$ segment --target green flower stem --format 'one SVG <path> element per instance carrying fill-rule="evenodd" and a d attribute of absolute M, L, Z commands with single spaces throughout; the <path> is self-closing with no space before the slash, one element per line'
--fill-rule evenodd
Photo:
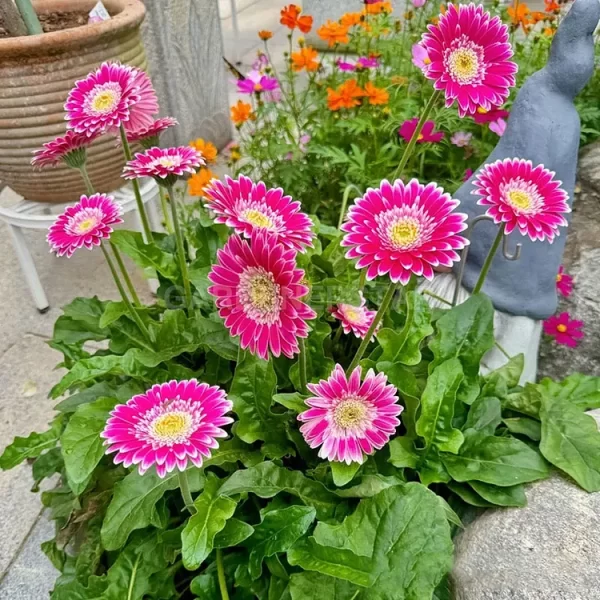
<path fill-rule="evenodd" d="M 108 251 L 103 243 L 100 246 L 102 250 L 116 285 L 123 300 L 126 305 L 131 316 L 148 342 L 152 344 L 152 340 L 149 331 L 137 311 L 131 303 L 119 278 L 117 271 Z"/>
<path fill-rule="evenodd" d="M 366 281 L 367 269 L 365 268 L 360 271 L 359 284 L 359 290 L 362 292 L 364 289 Z"/>
<path fill-rule="evenodd" d="M 221 549 L 216 549 L 216 557 L 218 578 L 220 591 L 222 600 L 229 600 L 229 598 L 223 563 L 223 557 Z"/>
<path fill-rule="evenodd" d="M 362 197 L 362 192 L 357 186 L 353 184 L 348 184 L 343 193 L 342 207 L 341 207 L 339 220 L 338 224 L 338 228 L 341 228 L 346 214 L 346 209 L 349 198 L 349 196 L 353 189 Z"/>
<path fill-rule="evenodd" d="M 168 233 L 171 234 L 173 233 L 173 228 L 170 217 L 169 212 L 167 198 L 164 188 L 161 186 L 159 186 L 159 194 L 163 216 L 165 224 L 165 227 Z"/>
<path fill-rule="evenodd" d="M 87 168 L 84 163 L 79 169 L 82 178 L 85 184 L 88 195 L 93 195 L 95 192 L 95 190 L 88 173 Z"/>
<path fill-rule="evenodd" d="M 448 301 L 442 297 L 428 290 L 424 290 L 422 294 L 427 295 L 440 302 L 446 305 L 451 306 L 452 306 L 452 302 Z"/>
<path fill-rule="evenodd" d="M 142 304 L 127 270 L 126 266 L 118 249 L 111 241 L 110 245 L 120 271 L 133 300 L 133 305 L 141 306 Z"/>
<path fill-rule="evenodd" d="M 346 372 L 348 377 L 354 369 L 358 366 L 376 330 L 384 315 L 387 311 L 392 301 L 398 285 L 397 283 L 391 282 L 387 290 L 377 313 L 367 333 L 361 343 L 351 363 Z"/>
<path fill-rule="evenodd" d="M 493 259 L 503 238 L 505 230 L 505 224 L 502 224 L 499 228 L 498 233 L 494 241 L 486 258 L 476 284 L 472 293 L 476 294 L 480 292 L 490 269 Z"/>
<path fill-rule="evenodd" d="M 419 136 L 422 130 L 424 125 L 428 118 L 440 94 L 441 93 L 435 89 L 422 113 L 415 130 L 402 156 L 399 164 L 392 178 L 392 182 L 402 175 L 402 173 L 413 153 Z"/>
<path fill-rule="evenodd" d="M 141 195 L 139 184 L 136 178 L 131 181 L 136 201 L 137 208 L 139 213 L 142 224 L 144 235 L 146 239 L 146 243 L 153 243 L 153 237 L 149 222 Z M 120 134 L 124 155 L 127 162 L 131 161 L 133 157 L 127 138 L 123 123 L 120 128 Z"/>
<path fill-rule="evenodd" d="M 193 515 L 197 512 L 193 499 L 191 495 L 187 473 L 184 471 L 179 471 L 178 474 L 179 485 L 186 509 Z"/>
<path fill-rule="evenodd" d="M 343 328 L 341 324 L 340 325 L 333 339 L 333 345 L 337 344 L 341 338 L 342 332 L 343 332 Z"/>
<path fill-rule="evenodd" d="M 184 288 L 187 309 L 192 310 L 192 296 L 184 244 L 183 234 L 180 226 L 173 186 L 171 183 L 167 188 L 170 199 L 174 233 L 176 238 L 177 250 L 178 257 Z"/>
<path fill-rule="evenodd" d="M 299 348 L 300 350 L 298 358 L 299 373 L 300 381 L 301 393 L 306 394 L 307 392 L 307 373 L 306 350 L 306 344 L 304 338 L 299 338 Z"/>
<path fill-rule="evenodd" d="M 18 9 L 24 22 L 28 32 L 28 35 L 36 35 L 44 33 L 40 22 L 30 0 L 15 0 Z"/>

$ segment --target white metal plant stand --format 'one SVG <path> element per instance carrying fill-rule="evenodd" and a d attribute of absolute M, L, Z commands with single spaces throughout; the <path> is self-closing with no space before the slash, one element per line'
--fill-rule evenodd
<path fill-rule="evenodd" d="M 57 214 L 50 212 L 51 204 L 22 200 L 9 207 L 0 207 L 0 220 L 7 224 L 12 238 L 14 248 L 25 279 L 39 313 L 44 313 L 48 311 L 50 306 L 41 282 L 24 234 L 23 229 L 40 229 L 46 231 L 55 221 Z M 153 179 L 145 179 L 141 185 L 141 193 L 142 199 L 147 208 L 150 223 L 153 230 L 161 230 L 160 219 L 157 213 L 155 200 L 158 196 L 158 186 Z M 135 197 L 132 188 L 128 185 L 110 194 L 121 204 L 124 214 L 135 211 L 140 230 L 142 229 L 140 217 L 136 204 Z"/>

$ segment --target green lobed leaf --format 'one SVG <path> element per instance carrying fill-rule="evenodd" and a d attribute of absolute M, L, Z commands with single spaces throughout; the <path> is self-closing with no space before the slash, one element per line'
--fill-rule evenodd
<path fill-rule="evenodd" d="M 335 491 L 336 495 L 342 498 L 368 498 L 376 495 L 385 489 L 403 483 L 403 480 L 395 476 L 385 476 L 378 474 L 367 474 L 361 476 L 356 484 L 351 487 L 344 489 L 339 489 Z"/>
<path fill-rule="evenodd" d="M 390 453 L 389 462 L 398 468 L 407 468 L 416 469 L 419 459 L 419 455 L 415 448 L 413 440 L 406 437 L 395 437 L 388 445 Z"/>
<path fill-rule="evenodd" d="M 306 346 L 307 380 L 309 382 L 329 377 L 334 367 L 334 362 L 330 358 L 326 357 L 323 347 L 324 342 L 330 337 L 331 331 L 330 325 L 320 320 L 311 322 L 311 331 L 305 343 Z M 289 371 L 289 377 L 297 390 L 300 389 L 300 385 L 298 361 L 295 361 Z"/>
<path fill-rule="evenodd" d="M 238 438 L 234 438 L 228 440 L 219 442 L 219 447 L 212 450 L 210 458 L 204 460 L 203 467 L 216 466 L 220 466 L 227 463 L 235 463 L 240 462 L 246 467 L 254 465 L 262 461 L 262 457 L 259 451 L 253 449 Z"/>
<path fill-rule="evenodd" d="M 359 588 L 347 581 L 315 572 L 307 571 L 299 573 L 294 573 L 290 579 L 290 591 L 292 600 L 308 600 L 311 598 L 319 598 L 323 600 L 354 600 L 357 592 Z"/>
<path fill-rule="evenodd" d="M 546 397 L 566 400 L 583 410 L 587 410 L 600 408 L 600 377 L 589 376 L 578 373 L 574 373 L 558 383 L 550 378 L 544 378 L 537 386 L 538 390 Z"/>
<path fill-rule="evenodd" d="M 251 536 L 254 532 L 254 527 L 240 520 L 231 517 L 226 523 L 224 528 L 216 534 L 213 543 L 213 548 L 227 548 L 238 545 Z"/>
<path fill-rule="evenodd" d="M 500 487 L 477 481 L 472 481 L 468 483 L 478 495 L 488 502 L 494 505 L 509 507 L 523 507 L 527 505 L 527 501 L 524 489 L 522 485 L 506 487 Z"/>
<path fill-rule="evenodd" d="M 463 433 L 453 427 L 452 422 L 457 391 L 463 379 L 463 371 L 460 361 L 455 358 L 442 363 L 433 370 L 427 381 L 426 387 L 421 398 L 421 413 L 416 425 L 416 431 L 424 440 L 425 448 L 437 447 L 441 451 L 456 453 L 458 452 L 464 440 Z"/>
<path fill-rule="evenodd" d="M 310 408 L 305 401 L 306 396 L 296 392 L 292 393 L 281 393 L 273 395 L 273 401 L 285 407 L 295 413 L 298 414 L 307 410 Z"/>
<path fill-rule="evenodd" d="M 480 435 L 466 445 L 460 455 L 442 454 L 442 460 L 451 477 L 459 482 L 470 481 L 480 481 L 491 484 L 506 487 L 537 480 L 547 477 L 549 473 L 548 466 L 540 455 L 526 444 L 516 438 L 487 436 Z"/>
<path fill-rule="evenodd" d="M 521 413 L 539 419 L 539 413 L 541 405 L 542 393 L 536 384 L 527 383 L 523 390 L 511 393 L 502 398 L 502 408 Z"/>
<path fill-rule="evenodd" d="M 417 365 L 421 360 L 421 354 L 420 347 L 423 340 L 434 332 L 431 322 L 431 310 L 428 303 L 422 295 L 415 291 L 408 291 L 406 295 L 406 321 L 402 329 L 398 332 L 391 329 L 383 329 L 377 334 L 377 338 L 384 352 L 379 360 L 383 362 L 401 363 L 407 365 Z"/>
<path fill-rule="evenodd" d="M 330 463 L 334 484 L 338 487 L 342 487 L 351 482 L 361 467 L 361 463 L 354 462 L 349 465 L 345 463 L 336 461 Z"/>
<path fill-rule="evenodd" d="M 480 495 L 475 492 L 473 488 L 466 484 L 465 484 L 452 481 L 447 484 L 450 490 L 466 503 L 472 506 L 483 508 L 494 508 L 494 504 L 483 499 Z"/>
<path fill-rule="evenodd" d="M 182 557 L 185 568 L 189 570 L 197 570 L 213 550 L 215 536 L 224 529 L 228 519 L 232 517 L 237 506 L 237 502 L 226 496 L 220 495 L 219 490 L 222 482 L 213 474 L 209 474 L 202 492 L 194 503 L 197 512 L 191 516 L 182 533 Z"/>
<path fill-rule="evenodd" d="M 540 449 L 545 458 L 554 465 L 569 475 L 584 489 L 589 492 L 595 492 L 600 491 L 600 434 L 596 420 L 565 398 L 553 398 L 543 397 L 540 412 L 541 424 L 541 436 Z"/>
<path fill-rule="evenodd" d="M 519 435 L 524 435 L 535 441 L 541 441 L 541 425 L 539 421 L 525 417 L 518 417 L 516 418 L 509 418 L 503 419 L 503 423 L 511 433 Z"/>
<path fill-rule="evenodd" d="M 251 492 L 262 498 L 270 498 L 281 492 L 286 492 L 299 498 L 305 505 L 315 507 L 318 517 L 322 519 L 330 517 L 333 513 L 339 502 L 335 495 L 318 482 L 308 478 L 299 471 L 292 471 L 268 461 L 256 466 L 234 472 L 222 486 L 220 490 L 220 494 L 232 496 L 238 494 Z"/>
<path fill-rule="evenodd" d="M 463 427 L 463 431 L 473 430 L 488 435 L 493 435 L 501 420 L 501 403 L 499 399 L 494 397 L 486 397 L 480 396 L 472 404 L 468 413 L 466 421 Z"/>
<path fill-rule="evenodd" d="M 51 476 L 56 473 L 60 473 L 64 467 L 64 462 L 62 456 L 60 447 L 55 447 L 40 455 L 34 462 L 32 466 L 32 473 L 35 484 L 31 491 L 35 492 L 39 491 L 39 485 L 42 480 Z"/>
<path fill-rule="evenodd" d="M 99 382 L 72 395 L 58 403 L 54 408 L 57 411 L 69 414 L 75 412 L 78 406 L 92 402 L 102 397 L 114 397 L 118 399 L 122 402 L 125 402 L 135 395 L 143 392 L 145 388 L 135 381 L 130 380 L 125 383 L 120 385 L 106 381 Z"/>
<path fill-rule="evenodd" d="M 316 512 L 313 507 L 303 506 L 291 506 L 286 508 L 273 510 L 265 514 L 261 523 L 255 526 L 254 533 L 245 544 L 249 550 L 249 571 L 252 578 L 256 579 L 262 575 L 262 560 L 279 552 L 287 552 L 298 539 L 305 534 L 315 518 Z"/>
<path fill-rule="evenodd" d="M 470 297 L 466 302 L 453 308 L 438 320 L 436 324 L 437 330 L 435 335 L 428 344 L 434 355 L 435 359 L 430 366 L 430 371 L 440 364 L 452 358 L 458 358 L 462 365 L 464 373 L 464 380 L 458 393 L 458 397 L 469 405 L 479 396 L 479 370 L 482 357 L 494 345 L 493 323 L 494 309 L 490 299 L 484 295 L 478 294 Z"/>
<path fill-rule="evenodd" d="M 484 377 L 484 382 L 482 395 L 489 396 L 503 397 L 505 391 L 509 390 L 518 386 L 524 367 L 524 354 L 519 354 L 510 358 L 508 362 L 498 369 L 491 372 Z"/>

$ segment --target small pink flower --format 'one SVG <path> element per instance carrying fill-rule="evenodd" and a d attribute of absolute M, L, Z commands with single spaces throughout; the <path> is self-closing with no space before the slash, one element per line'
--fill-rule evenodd
<path fill-rule="evenodd" d="M 175 118 L 169 117 L 165 117 L 155 120 L 150 126 L 135 130 L 126 130 L 127 138 L 128 142 L 132 144 L 138 142 L 152 142 L 151 145 L 156 146 L 158 143 L 160 134 L 161 134 L 169 128 L 178 124 L 178 122 Z"/>
<path fill-rule="evenodd" d="M 267 56 L 264 52 L 259 51 L 255 60 L 252 65 L 252 71 L 261 71 L 270 64 Z"/>
<path fill-rule="evenodd" d="M 353 462 L 362 463 L 365 455 L 369 455 L 385 446 L 400 424 L 398 417 L 404 408 L 398 402 L 397 390 L 393 385 L 387 384 L 387 376 L 383 373 L 375 374 L 373 370 L 369 369 L 361 385 L 361 366 L 356 367 L 347 379 L 342 367 L 338 363 L 328 380 L 322 380 L 317 384 L 308 384 L 308 388 L 313 395 L 304 402 L 311 408 L 298 415 L 298 420 L 305 423 L 299 428 L 310 448 L 320 447 L 319 456 L 327 460 L 349 464 Z"/>
<path fill-rule="evenodd" d="M 561 265 L 558 273 L 556 277 L 556 284 L 557 290 L 561 295 L 565 297 L 569 297 L 573 290 L 573 277 L 565 272 L 564 267 Z"/>
<path fill-rule="evenodd" d="M 451 135 L 450 142 L 458 147 L 464 147 L 469 146 L 472 138 L 472 133 L 459 131 Z"/>
<path fill-rule="evenodd" d="M 63 162 L 75 169 L 85 165 L 86 154 L 85 150 L 96 138 L 98 134 L 89 135 L 78 133 L 72 130 L 68 130 L 64 136 L 60 136 L 49 142 L 43 144 L 42 148 L 35 151 L 31 163 L 35 168 L 53 167 Z"/>
<path fill-rule="evenodd" d="M 479 205 L 488 206 L 487 214 L 491 216 L 496 224 L 506 223 L 506 235 L 517 228 L 522 235 L 527 235 L 533 241 L 546 239 L 551 243 L 559 233 L 559 226 L 564 226 L 568 224 L 564 214 L 571 212 L 567 202 L 569 196 L 561 186 L 562 182 L 553 178 L 555 173 L 546 169 L 541 164 L 534 168 L 531 161 L 515 158 L 507 158 L 484 166 L 479 172 L 474 182 L 475 189 L 471 193 L 483 197 L 478 200 Z"/>
<path fill-rule="evenodd" d="M 424 6 L 427 0 L 411 0 L 412 3 L 415 8 L 420 8 Z"/>
<path fill-rule="evenodd" d="M 356 69 L 356 64 L 345 61 L 338 59 L 336 62 L 337 65 L 339 70 L 348 72 L 349 71 L 355 71 Z"/>
<path fill-rule="evenodd" d="M 509 111 L 496 107 L 492 107 L 490 110 L 486 110 L 480 107 L 479 107 L 473 115 L 474 123 L 481 124 L 489 123 L 501 119 L 506 119 L 510 115 Z"/>
<path fill-rule="evenodd" d="M 463 182 L 467 182 L 471 178 L 473 174 L 473 170 L 469 168 L 467 168 L 463 177 Z"/>
<path fill-rule="evenodd" d="M 436 143 L 440 141 L 444 138 L 444 132 L 434 132 L 435 125 L 435 121 L 426 121 L 417 139 L 417 143 Z M 412 136 L 416 130 L 419 119 L 417 117 L 404 122 L 400 128 L 398 133 L 406 142 L 410 142 Z"/>
<path fill-rule="evenodd" d="M 469 242 L 458 234 L 467 228 L 467 215 L 453 212 L 461 202 L 452 198 L 433 182 L 425 186 L 414 179 L 407 184 L 397 179 L 393 185 L 384 180 L 378 189 L 369 188 L 364 196 L 358 199 L 349 209 L 346 222 L 340 227 L 346 234 L 341 242 L 342 246 L 350 248 L 345 257 L 357 260 L 356 269 L 367 268 L 367 279 L 371 280 L 389 273 L 391 280 L 406 285 L 413 274 L 432 280 L 434 273 L 433 268 L 440 266 L 450 267 L 460 259 L 457 250 L 462 250 Z"/>
<path fill-rule="evenodd" d="M 214 297 L 220 315 L 232 336 L 240 336 L 240 346 L 267 361 L 270 353 L 277 357 L 283 354 L 290 359 L 299 352 L 298 338 L 307 338 L 309 329 L 306 321 L 316 318 L 316 313 L 300 299 L 309 293 L 309 288 L 301 283 L 305 272 L 296 266 L 296 252 L 277 242 L 276 237 L 264 229 L 253 231 L 249 242 L 237 235 L 231 235 L 223 249 L 217 250 L 217 261 L 208 276 L 212 284 L 207 291 Z"/>
<path fill-rule="evenodd" d="M 577 346 L 579 342 L 584 336 L 584 332 L 581 330 L 583 326 L 583 322 L 579 320 L 572 320 L 568 312 L 564 312 L 558 315 L 554 315 L 543 322 L 544 332 L 555 339 L 558 344 L 565 345 L 573 348 Z"/>
<path fill-rule="evenodd" d="M 117 405 L 113 410 L 100 437 L 104 438 L 108 454 L 117 452 L 113 462 L 128 468 L 136 464 L 142 475 L 154 464 L 158 475 L 162 479 L 176 468 L 184 472 L 189 462 L 201 469 L 204 459 L 210 458 L 212 450 L 220 447 L 216 439 L 228 436 L 222 427 L 233 422 L 232 417 L 224 416 L 234 408 L 222 389 L 193 379 L 157 384 L 144 393 L 132 397 L 127 403 Z"/>
<path fill-rule="evenodd" d="M 489 123 L 489 129 L 498 135 L 498 136 L 502 137 L 506 129 L 507 123 L 503 118 L 498 118 L 498 119 Z"/>
<path fill-rule="evenodd" d="M 152 177 L 160 183 L 166 181 L 170 184 L 178 177 L 182 176 L 186 173 L 194 173 L 198 167 L 206 163 L 199 152 L 190 146 L 163 148 L 155 147 L 151 148 L 142 153 L 136 153 L 135 158 L 127 163 L 123 170 L 123 178 L 128 179 L 135 179 L 143 177 Z"/>
<path fill-rule="evenodd" d="M 341 321 L 341 325 L 345 334 L 353 333 L 358 338 L 364 339 L 376 315 L 376 311 L 366 308 L 366 301 L 361 291 L 360 295 L 361 301 L 359 306 L 354 306 L 347 304 L 339 304 L 331 309 L 332 316 Z"/>
<path fill-rule="evenodd" d="M 115 129 L 130 119 L 130 107 L 141 100 L 139 88 L 135 83 L 135 73 L 134 68 L 116 63 L 105 62 L 95 71 L 89 74 L 85 79 L 77 81 L 69 94 L 65 104 L 65 110 L 69 128 L 91 137 L 110 129 Z"/>
<path fill-rule="evenodd" d="M 310 135 L 306 134 L 303 135 L 299 137 L 299 149 L 302 153 L 306 153 L 307 151 L 307 146 L 311 139 L 312 139 Z"/>
<path fill-rule="evenodd" d="M 264 229 L 275 235 L 278 242 L 296 251 L 304 252 L 307 247 L 312 247 L 314 235 L 312 231 L 312 221 L 301 210 L 301 204 L 285 194 L 281 188 L 267 188 L 263 182 L 256 183 L 242 174 L 237 181 L 225 175 L 224 180 L 216 180 L 206 190 L 207 207 L 216 215 L 215 222 L 225 224 L 249 239 L 254 230 Z"/>
<path fill-rule="evenodd" d="M 113 230 L 113 225 L 124 222 L 121 218 L 122 210 L 121 206 L 115 202 L 112 197 L 104 194 L 95 194 L 90 196 L 82 195 L 78 203 L 65 209 L 64 213 L 60 215 L 48 230 L 47 239 L 52 251 L 60 257 L 65 255 L 70 258 L 77 249 L 84 247 L 90 250 L 95 246 L 99 246 L 103 239 L 108 239 Z"/>
<path fill-rule="evenodd" d="M 434 89 L 444 91 L 448 108 L 457 101 L 459 115 L 474 114 L 479 106 L 488 111 L 494 106 L 501 106 L 508 97 L 510 88 L 515 85 L 516 64 L 510 60 L 513 54 L 508 27 L 502 23 L 499 17 L 493 17 L 480 5 L 470 4 L 462 5 L 449 4 L 446 13 L 441 15 L 437 24 L 428 26 L 428 32 L 423 34 L 421 43 L 432 61 L 424 75 L 434 81 Z"/>
<path fill-rule="evenodd" d="M 256 71 L 250 71 L 245 79 L 237 81 L 237 86 L 240 93 L 250 94 L 268 92 L 273 92 L 279 89 L 279 84 L 276 78 L 274 78 Z"/>
<path fill-rule="evenodd" d="M 129 119 L 123 123 L 126 132 L 133 132 L 152 127 L 155 120 L 154 115 L 158 114 L 159 110 L 158 100 L 156 92 L 148 75 L 143 70 L 133 67 L 132 72 L 132 83 L 135 88 L 139 99 L 130 106 L 129 111 Z"/>
<path fill-rule="evenodd" d="M 426 50 L 421 44 L 417 43 L 412 46 L 412 63 L 420 69 L 421 69 L 425 75 L 427 71 L 431 62 Z"/>
<path fill-rule="evenodd" d="M 370 69 L 379 67 L 380 63 L 378 57 L 359 57 L 356 65 L 364 69 Z"/>

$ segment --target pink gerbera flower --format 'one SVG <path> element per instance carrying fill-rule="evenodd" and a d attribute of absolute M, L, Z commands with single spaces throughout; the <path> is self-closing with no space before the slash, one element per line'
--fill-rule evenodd
<path fill-rule="evenodd" d="M 170 117 L 164 117 L 156 120 L 149 126 L 134 130 L 126 130 L 126 133 L 128 142 L 132 144 L 138 142 L 147 147 L 157 146 L 159 142 L 159 138 L 162 133 L 171 127 L 177 125 L 178 121 L 174 118 Z"/>
<path fill-rule="evenodd" d="M 506 119 L 510 114 L 508 110 L 501 109 L 497 107 L 493 107 L 489 110 L 486 110 L 480 107 L 479 107 L 473 116 L 475 123 L 480 124 L 490 123 L 499 119 Z"/>
<path fill-rule="evenodd" d="M 267 92 L 273 92 L 279 89 L 279 84 L 277 79 L 253 70 L 248 73 L 245 79 L 239 80 L 237 82 L 238 92 L 248 94 Z"/>
<path fill-rule="evenodd" d="M 417 43 L 412 46 L 412 63 L 423 71 L 424 75 L 432 61 L 428 57 L 427 51 L 421 44 Z"/>
<path fill-rule="evenodd" d="M 233 407 L 222 389 L 192 379 L 187 381 L 173 381 L 155 385 L 145 393 L 134 396 L 127 403 L 117 405 L 111 414 L 101 435 L 105 440 L 108 454 L 115 452 L 114 462 L 125 466 L 138 465 L 140 474 L 144 474 L 152 465 L 156 465 L 157 474 L 162 478 L 177 467 L 181 471 L 185 470 L 189 461 L 198 468 L 202 467 L 204 458 L 210 458 L 212 449 L 216 449 L 219 445 L 216 439 L 228 436 L 222 427 L 233 422 L 232 418 L 225 416 Z"/>
<path fill-rule="evenodd" d="M 104 194 L 95 194 L 90 196 L 82 195 L 78 203 L 65 209 L 64 213 L 60 215 L 49 229 L 47 236 L 47 240 L 52 249 L 59 257 L 65 255 L 69 257 L 78 249 L 84 247 L 91 249 L 95 246 L 99 246 L 103 239 L 108 239 L 113 230 L 112 226 L 124 222 L 121 218 L 122 210 L 121 206 L 115 202 L 112 197 Z"/>
<path fill-rule="evenodd" d="M 507 158 L 484 166 L 479 172 L 474 182 L 475 189 L 470 193 L 482 196 L 477 203 L 489 207 L 487 212 L 497 224 L 505 223 L 507 235 L 517 227 L 522 235 L 528 235 L 532 241 L 549 239 L 550 244 L 559 233 L 558 227 L 568 225 L 564 214 L 571 212 L 567 202 L 569 196 L 561 186 L 562 182 L 553 178 L 556 173 L 545 169 L 543 165 L 533 166 L 531 161 L 517 158 Z"/>
<path fill-rule="evenodd" d="M 298 419 L 304 422 L 300 429 L 306 441 L 312 449 L 320 447 L 319 456 L 330 461 L 344 462 L 348 464 L 355 462 L 362 463 L 365 455 L 372 454 L 375 449 L 381 449 L 395 432 L 400 423 L 397 417 L 404 409 L 398 402 L 397 389 L 392 385 L 387 384 L 387 377 L 383 372 L 376 375 L 371 368 L 361 385 L 361 366 L 356 367 L 347 379 L 342 367 L 338 363 L 328 380 L 322 380 L 317 384 L 308 384 L 308 388 L 313 395 L 304 402 L 311 408 L 298 415 Z"/>
<path fill-rule="evenodd" d="M 141 97 L 138 86 L 134 82 L 134 71 L 132 67 L 119 64 L 105 62 L 95 71 L 89 74 L 85 79 L 77 81 L 69 94 L 65 105 L 66 117 L 70 129 L 91 137 L 110 129 L 116 128 L 130 119 L 130 107 L 140 101 Z"/>
<path fill-rule="evenodd" d="M 305 213 L 301 212 L 301 204 L 285 194 L 281 188 L 267 188 L 263 182 L 254 183 L 242 174 L 237 181 L 227 176 L 224 181 L 216 180 L 206 189 L 207 207 L 216 214 L 216 222 L 225 224 L 235 229 L 237 233 L 249 238 L 254 229 L 265 229 L 276 235 L 278 242 L 294 250 L 303 252 L 306 246 L 312 247 L 313 234 L 311 221 Z"/>
<path fill-rule="evenodd" d="M 559 267 L 559 271 L 556 277 L 556 284 L 557 290 L 561 295 L 565 297 L 569 297 L 573 290 L 573 277 L 565 272 L 564 268 L 562 265 Z"/>
<path fill-rule="evenodd" d="M 361 302 L 359 306 L 355 306 L 348 304 L 339 304 L 331 309 L 332 316 L 341 321 L 341 325 L 345 334 L 353 333 L 358 338 L 364 339 L 377 313 L 373 310 L 369 310 L 366 306 L 366 301 L 361 291 L 360 293 Z"/>
<path fill-rule="evenodd" d="M 136 89 L 136 93 L 138 98 L 130 107 L 128 120 L 124 122 L 124 127 L 127 132 L 133 132 L 152 127 L 155 121 L 154 117 L 159 111 L 159 106 L 156 92 L 148 75 L 142 69 L 132 68 L 132 84 Z"/>
<path fill-rule="evenodd" d="M 565 312 L 551 317 L 544 321 L 543 326 L 546 334 L 554 338 L 558 344 L 565 345 L 573 348 L 577 346 L 580 340 L 584 337 L 584 332 L 580 330 L 583 326 L 583 321 L 571 319 L 568 312 Z"/>
<path fill-rule="evenodd" d="M 435 127 L 435 122 L 431 121 L 426 121 L 422 129 L 417 138 L 417 143 L 436 143 L 440 141 L 444 138 L 444 132 L 434 131 Z M 417 117 L 404 122 L 400 128 L 398 134 L 407 142 L 409 143 L 417 127 L 419 119 Z"/>
<path fill-rule="evenodd" d="M 90 136 L 78 133 L 72 130 L 68 130 L 64 136 L 60 136 L 49 142 L 43 144 L 42 148 L 35 151 L 31 163 L 35 168 L 53 167 L 63 162 L 73 168 L 79 168 L 85 164 L 86 158 L 86 149 L 96 138 L 95 134 Z"/>
<path fill-rule="evenodd" d="M 475 113 L 478 107 L 488 110 L 504 103 L 509 94 L 509 88 L 515 85 L 516 64 L 509 59 L 514 55 L 509 40 L 509 30 L 497 16 L 492 18 L 481 5 L 459 5 L 449 4 L 446 13 L 440 16 L 438 24 L 428 26 L 428 32 L 423 34 L 421 43 L 425 48 L 431 61 L 423 75 L 433 80 L 435 89 L 444 91 L 448 108 L 457 100 L 459 116 Z"/>
<path fill-rule="evenodd" d="M 207 291 L 214 296 L 219 313 L 233 336 L 240 336 L 240 346 L 267 361 L 270 351 L 275 357 L 283 354 L 291 359 L 299 351 L 298 338 L 305 338 L 309 335 L 306 321 L 316 317 L 316 313 L 300 299 L 308 294 L 308 287 L 300 283 L 304 275 L 304 271 L 296 267 L 296 252 L 277 242 L 276 237 L 263 228 L 252 232 L 250 242 L 236 235 L 230 236 L 223 249 L 217 251 L 217 262 L 207 277 L 213 284 Z"/>
<path fill-rule="evenodd" d="M 340 244 L 350 248 L 345 257 L 357 260 L 356 269 L 367 268 L 367 278 L 371 280 L 378 276 L 389 274 L 392 281 L 406 285 L 413 274 L 432 280 L 434 274 L 433 267 L 444 266 L 449 267 L 460 258 L 457 252 L 467 245 L 468 241 L 458 234 L 467 228 L 467 215 L 453 212 L 460 202 L 452 198 L 433 182 L 425 186 L 414 179 L 407 184 L 397 179 L 392 186 L 386 179 L 378 189 L 369 188 L 364 196 L 356 200 L 349 210 L 346 221 L 341 228 L 346 234 Z"/>
<path fill-rule="evenodd" d="M 142 153 L 136 153 L 135 158 L 127 163 L 123 170 L 123 178 L 128 179 L 135 179 L 143 177 L 153 177 L 157 182 L 169 185 L 173 184 L 177 178 L 182 176 L 186 173 L 195 173 L 198 167 L 205 164 L 201 154 L 195 149 L 188 146 L 164 148 L 154 147 Z"/>

